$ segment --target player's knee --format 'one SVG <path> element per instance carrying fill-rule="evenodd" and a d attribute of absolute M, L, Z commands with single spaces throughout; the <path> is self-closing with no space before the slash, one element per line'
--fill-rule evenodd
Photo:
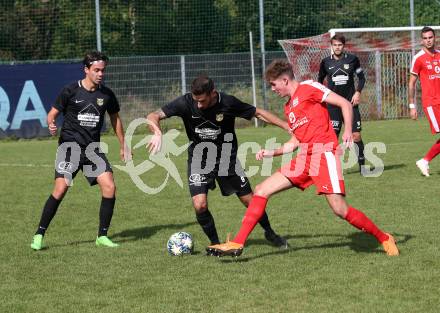
<path fill-rule="evenodd" d="M 341 218 L 345 218 L 347 211 L 348 208 L 345 202 L 346 201 L 339 201 L 338 200 L 330 202 L 330 206 L 334 213 L 336 215 Z"/>
<path fill-rule="evenodd" d="M 208 208 L 207 201 L 203 200 L 195 200 L 194 202 L 193 200 L 193 205 L 196 212 L 197 213 L 199 214 L 205 212 Z"/>
<path fill-rule="evenodd" d="M 56 183 L 53 190 L 52 195 L 55 199 L 60 200 L 62 200 L 66 193 L 68 189 L 68 186 L 65 184 Z"/>
<path fill-rule="evenodd" d="M 257 184 L 254 191 L 254 195 L 258 195 L 258 196 L 267 198 L 271 195 L 268 192 L 267 188 L 265 188 L 264 184 Z"/>
<path fill-rule="evenodd" d="M 116 187 L 114 183 L 115 182 L 108 182 L 104 184 L 103 183 L 101 187 L 103 196 L 109 198 L 111 198 L 115 196 L 116 191 Z"/>

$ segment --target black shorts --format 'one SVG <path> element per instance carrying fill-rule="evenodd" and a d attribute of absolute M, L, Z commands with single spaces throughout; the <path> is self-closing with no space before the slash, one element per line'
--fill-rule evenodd
<path fill-rule="evenodd" d="M 252 193 L 252 189 L 250 183 L 243 170 L 240 164 L 235 165 L 231 165 L 227 176 L 219 175 L 218 168 L 208 173 L 201 174 L 191 170 L 191 165 L 188 161 L 188 166 L 187 175 L 190 194 L 193 197 L 199 194 L 208 194 L 208 191 L 216 189 L 216 180 L 220 188 L 221 192 L 223 196 L 228 196 L 234 194 L 240 197 Z"/>
<path fill-rule="evenodd" d="M 331 122 L 334 130 L 338 136 L 341 130 L 343 121 L 343 117 L 341 109 L 338 107 L 330 105 L 328 105 L 328 110 Z M 353 109 L 353 117 L 352 132 L 360 132 L 362 128 L 360 111 L 358 106 L 354 106 Z"/>
<path fill-rule="evenodd" d="M 55 165 L 55 178 L 63 177 L 67 179 L 68 185 L 70 185 L 72 180 L 73 180 L 80 169 L 82 170 L 84 175 L 91 186 L 96 185 L 97 183 L 97 177 L 106 172 L 113 172 L 111 166 L 104 153 L 97 147 L 88 149 L 82 148 L 78 145 L 74 145 L 68 147 L 62 144 L 58 147 Z"/>

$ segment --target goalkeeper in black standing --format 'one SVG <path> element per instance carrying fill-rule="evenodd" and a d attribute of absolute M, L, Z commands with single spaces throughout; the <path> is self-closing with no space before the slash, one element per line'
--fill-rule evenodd
<path fill-rule="evenodd" d="M 358 106 L 360 102 L 360 95 L 365 83 L 365 79 L 364 72 L 360 65 L 358 57 L 352 54 L 346 53 L 344 49 L 346 40 L 342 34 L 336 34 L 331 39 L 332 55 L 323 59 L 321 62 L 318 78 L 319 83 L 323 83 L 325 78 L 327 78 L 327 84 L 329 89 L 351 102 L 353 106 L 353 122 L 352 126 L 353 132 L 353 139 L 358 149 L 358 161 L 361 174 L 365 163 L 364 150 L 364 145 L 361 136 L 361 117 Z M 341 130 L 343 120 L 341 108 L 328 104 L 328 110 L 333 128 L 338 136 Z M 358 78 L 358 85 L 355 87 L 354 75 L 356 74 Z"/>

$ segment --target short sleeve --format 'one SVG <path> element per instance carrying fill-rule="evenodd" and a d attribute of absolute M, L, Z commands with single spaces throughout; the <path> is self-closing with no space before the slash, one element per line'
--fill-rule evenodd
<path fill-rule="evenodd" d="M 248 120 L 252 119 L 255 115 L 256 111 L 255 107 L 240 100 L 233 96 L 229 96 L 230 98 L 230 110 L 232 114 L 236 117 L 238 117 L 243 118 Z"/>
<path fill-rule="evenodd" d="M 411 74 L 419 75 L 419 74 L 421 70 L 421 65 L 420 58 L 415 57 L 413 60 L 412 65 L 410 71 Z"/>
<path fill-rule="evenodd" d="M 66 87 L 64 88 L 63 88 L 57 97 L 53 106 L 56 109 L 61 112 L 64 112 L 68 106 L 70 94 L 70 90 Z"/>
<path fill-rule="evenodd" d="M 313 81 L 307 81 L 302 83 L 306 84 L 305 85 L 309 86 L 310 90 L 310 94 L 313 100 L 314 100 L 321 103 L 324 102 L 327 97 L 331 91 L 323 85 L 317 82 Z"/>
<path fill-rule="evenodd" d="M 114 114 L 119 112 L 120 110 L 120 106 L 118 101 L 114 93 L 109 88 L 109 96 L 110 94 L 109 102 L 107 108 L 107 112 L 110 114 Z"/>
<path fill-rule="evenodd" d="M 325 78 L 327 75 L 326 69 L 325 66 L 325 59 L 323 59 L 320 64 L 320 67 L 318 77 L 318 82 L 322 84 L 323 83 Z"/>
<path fill-rule="evenodd" d="M 165 105 L 161 108 L 167 118 L 168 117 L 176 116 L 183 117 L 183 116 L 187 109 L 187 103 L 186 105 L 185 95 L 177 98 Z"/>

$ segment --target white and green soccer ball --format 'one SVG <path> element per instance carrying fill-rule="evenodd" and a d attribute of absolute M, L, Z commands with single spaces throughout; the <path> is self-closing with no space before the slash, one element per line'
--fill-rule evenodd
<path fill-rule="evenodd" d="M 193 241 L 192 237 L 189 233 L 185 232 L 178 232 L 176 233 L 172 234 L 167 243 L 167 249 L 170 254 L 174 256 L 181 256 L 185 254 L 191 254 L 193 251 Z"/>

